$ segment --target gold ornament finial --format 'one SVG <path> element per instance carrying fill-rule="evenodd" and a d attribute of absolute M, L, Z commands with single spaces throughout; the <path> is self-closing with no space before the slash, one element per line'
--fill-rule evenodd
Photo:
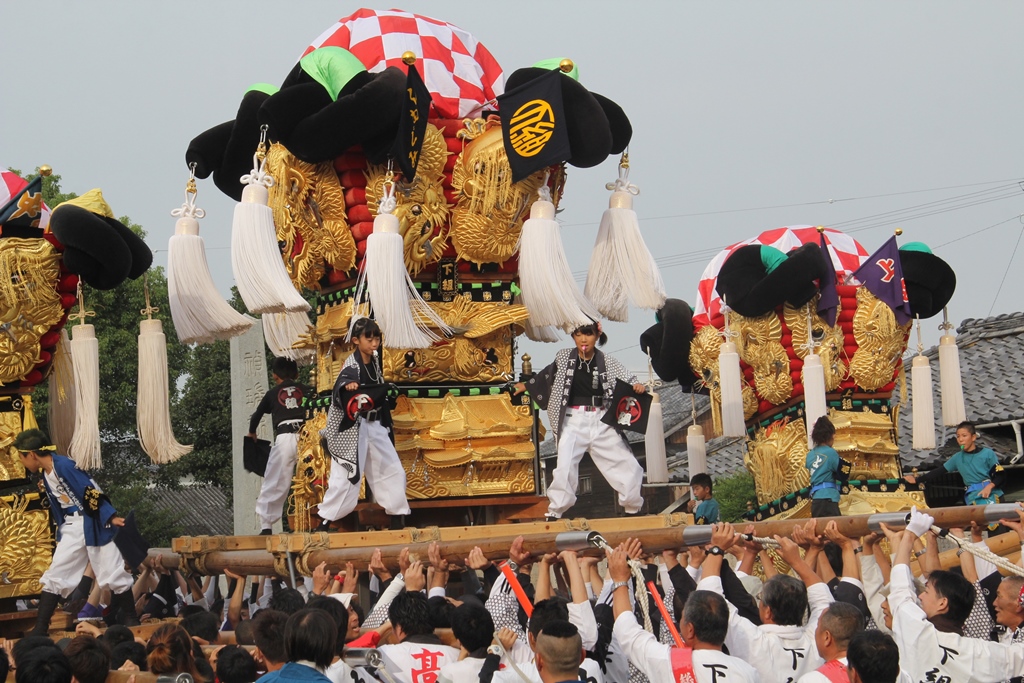
<path fill-rule="evenodd" d="M 51 176 L 53 171 L 51 166 L 47 164 L 44 164 L 39 167 L 39 175 L 43 177 L 47 177 Z"/>
<path fill-rule="evenodd" d="M 528 354 L 523 354 L 522 359 L 522 372 L 527 375 L 532 374 L 532 357 Z"/>
<path fill-rule="evenodd" d="M 893 231 L 896 236 L 900 236 L 903 234 L 903 230 L 901 228 L 897 228 Z"/>
<path fill-rule="evenodd" d="M 824 233 L 825 229 L 825 227 L 823 226 L 817 226 L 816 229 L 819 234 L 820 234 Z"/>
<path fill-rule="evenodd" d="M 559 69 L 564 73 L 570 73 L 575 67 L 574 62 L 570 59 L 566 58 L 561 60 L 559 64 Z"/>
<path fill-rule="evenodd" d="M 415 53 L 411 51 L 407 51 L 403 53 L 401 58 L 404 64 L 408 65 L 412 65 L 416 62 L 417 58 Z"/>

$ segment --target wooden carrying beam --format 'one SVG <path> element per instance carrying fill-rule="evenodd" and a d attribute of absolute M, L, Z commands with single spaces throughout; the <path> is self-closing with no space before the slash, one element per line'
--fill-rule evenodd
<path fill-rule="evenodd" d="M 150 549 L 150 556 L 162 555 L 163 566 L 203 574 L 218 574 L 227 569 L 243 575 L 287 575 L 288 560 L 292 560 L 298 572 L 306 576 L 322 561 L 334 570 L 349 562 L 362 571 L 366 569 L 374 548 L 380 548 L 385 566 L 396 567 L 401 549 L 408 547 L 413 558 L 426 559 L 429 543 L 436 542 L 442 557 L 452 564 L 463 565 L 473 547 L 479 547 L 490 560 L 507 559 L 510 545 L 519 536 L 524 536 L 524 549 L 534 557 L 570 548 L 597 555 L 600 551 L 588 543 L 587 535 L 596 533 L 613 547 L 629 538 L 640 538 L 646 551 L 655 552 L 690 545 L 702 545 L 710 542 L 711 526 L 686 525 L 665 517 L 652 516 L 635 519 L 609 519 L 467 527 L 437 528 L 384 532 L 294 534 L 263 537 L 207 537 L 175 539 L 174 549 Z M 1018 507 L 1013 504 L 928 509 L 938 526 L 944 528 L 968 528 L 971 523 L 988 524 L 1017 514 Z M 817 519 L 819 533 L 829 521 L 836 521 L 840 532 L 855 539 L 878 529 L 881 522 L 897 530 L 905 526 L 909 513 L 899 512 Z M 755 536 L 789 536 L 795 526 L 806 524 L 808 519 L 788 519 L 735 525 L 740 532 L 752 527 Z M 262 540 L 265 550 L 253 548 Z"/>

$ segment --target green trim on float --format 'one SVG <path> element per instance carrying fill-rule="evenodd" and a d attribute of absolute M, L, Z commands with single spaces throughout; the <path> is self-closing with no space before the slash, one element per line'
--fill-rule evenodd
<path fill-rule="evenodd" d="M 553 70 L 560 69 L 560 65 L 564 58 L 556 58 L 552 59 L 547 59 L 539 61 L 532 66 L 535 68 L 548 69 Z M 578 67 L 574 61 L 573 69 L 569 72 L 562 72 L 564 73 L 575 81 L 579 82 L 579 72 Z"/>
<path fill-rule="evenodd" d="M 326 89 L 332 100 L 337 100 L 337 96 L 348 82 L 357 74 L 366 70 L 362 63 L 349 51 L 335 46 L 329 46 L 316 49 L 300 59 L 300 66 L 306 73 Z"/>

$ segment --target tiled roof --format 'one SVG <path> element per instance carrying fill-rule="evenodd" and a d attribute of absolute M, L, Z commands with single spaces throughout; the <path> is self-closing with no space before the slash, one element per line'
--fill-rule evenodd
<path fill-rule="evenodd" d="M 177 522 L 181 526 L 183 535 L 189 536 L 208 535 L 231 535 L 234 531 L 233 511 L 228 505 L 225 493 L 221 488 L 212 486 L 185 486 L 178 490 L 172 490 L 155 488 L 150 490 L 149 496 L 159 510 L 164 510 L 178 514 Z"/>
<path fill-rule="evenodd" d="M 1024 311 L 985 318 L 964 320 L 956 330 L 967 418 L 978 424 L 1024 419 Z M 933 383 L 933 398 L 939 448 L 926 452 L 912 451 L 912 389 L 909 370 L 907 376 L 908 403 L 899 416 L 899 443 L 904 467 L 918 466 L 926 470 L 944 461 L 958 450 L 952 427 L 942 428 L 938 349 L 936 345 L 923 353 L 931 360 Z M 1010 428 L 996 430 L 984 429 L 979 440 L 1004 457 L 1016 454 L 1016 441 Z M 903 359 L 908 368 L 915 353 Z M 898 402 L 898 390 L 893 397 Z"/>

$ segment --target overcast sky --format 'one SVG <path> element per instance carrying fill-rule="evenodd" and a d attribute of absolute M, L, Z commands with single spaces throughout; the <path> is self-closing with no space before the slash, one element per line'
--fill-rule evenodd
<path fill-rule="evenodd" d="M 871 252 L 899 226 L 905 241 L 924 241 L 953 266 L 960 282 L 949 309 L 953 321 L 1021 310 L 1024 254 L 1014 252 L 1024 227 L 1018 217 L 1024 210 L 1020 168 L 1023 67 L 1019 27 L 1024 24 L 1024 4 L 1008 2 L 572 2 L 411 2 L 401 8 L 449 21 L 473 33 L 495 56 L 507 73 L 545 58 L 570 57 L 578 63 L 583 84 L 621 103 L 633 122 L 632 179 L 642 190 L 635 204 L 648 245 L 661 262 L 669 294 L 693 304 L 700 273 L 718 248 L 782 225 L 820 224 L 850 231 Z M 242 93 L 254 81 L 280 82 L 309 43 L 335 21 L 362 5 L 342 2 L 80 2 L 0 3 L 2 71 L 5 93 L 0 136 L 0 164 L 27 170 L 47 162 L 63 177 L 63 189 L 80 193 L 99 186 L 116 212 L 144 225 L 158 265 L 166 265 L 166 248 L 187 175 L 183 154 L 192 136 L 233 116 Z M 560 219 L 574 271 L 585 271 L 616 164 L 612 158 L 596 169 L 570 169 Z M 208 180 L 200 182 L 198 204 L 208 211 L 201 228 L 216 281 L 226 295 L 232 279 L 228 250 L 232 205 Z M 636 337 L 654 318 L 650 312 L 633 310 L 630 324 L 608 324 L 608 350 L 635 369 L 646 367 Z M 549 361 L 557 346 L 529 344 L 526 348 L 541 365 Z M 936 343 L 938 319 L 925 323 L 927 343 Z M 395 3 L 366 3 L 379 10 Z"/>

